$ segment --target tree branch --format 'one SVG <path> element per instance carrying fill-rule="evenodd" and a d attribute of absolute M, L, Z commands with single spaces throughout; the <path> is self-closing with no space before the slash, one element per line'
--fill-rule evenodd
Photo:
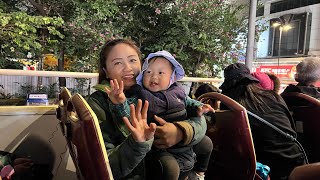
<path fill-rule="evenodd" d="M 47 13 L 44 9 L 44 5 L 42 5 L 38 3 L 33 0 L 28 0 L 40 13 L 42 16 L 47 16 Z"/>

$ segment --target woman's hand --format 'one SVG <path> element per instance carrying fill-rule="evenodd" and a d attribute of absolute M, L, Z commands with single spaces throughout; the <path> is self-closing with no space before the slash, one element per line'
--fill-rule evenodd
<path fill-rule="evenodd" d="M 132 103 L 130 106 L 130 123 L 127 117 L 123 117 L 124 122 L 127 127 L 131 133 L 131 134 L 136 142 L 144 142 L 154 137 L 155 132 L 157 127 L 155 123 L 150 123 L 150 127 L 147 123 L 147 113 L 149 104 L 146 100 L 143 107 L 141 110 L 142 104 L 142 102 L 139 98 L 136 109 Z"/>
<path fill-rule="evenodd" d="M 183 133 L 181 129 L 176 126 L 172 123 L 169 123 L 167 122 L 163 119 L 157 116 L 154 117 L 154 119 L 161 125 L 156 127 L 155 138 L 153 145 L 158 148 L 161 149 L 165 149 L 173 146 L 180 142 L 183 138 Z"/>
<path fill-rule="evenodd" d="M 123 91 L 124 91 L 124 86 L 123 81 L 120 82 L 120 86 L 119 83 L 118 84 L 117 79 L 113 79 L 115 80 L 110 80 L 110 83 L 111 89 L 110 89 L 106 87 L 105 90 L 105 91 L 108 95 L 110 99 L 113 104 L 121 104 L 125 102 L 126 98 L 126 97 Z"/>

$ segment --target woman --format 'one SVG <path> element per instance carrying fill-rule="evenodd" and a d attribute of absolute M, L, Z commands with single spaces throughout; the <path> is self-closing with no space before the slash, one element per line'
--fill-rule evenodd
<path fill-rule="evenodd" d="M 144 165 L 144 160 L 152 145 L 158 148 L 163 149 L 174 146 L 191 144 L 190 145 L 197 144 L 205 134 L 206 126 L 204 118 L 193 118 L 189 120 L 177 122 L 175 124 L 169 123 L 159 117 L 154 119 L 160 124 L 156 128 L 153 139 L 153 124 L 140 131 L 132 131 L 128 126 L 128 129 L 123 121 L 116 121 L 116 114 L 112 114 L 109 108 L 108 103 L 109 100 L 104 88 L 109 85 L 109 79 L 115 79 L 119 82 L 123 81 L 125 94 L 128 96 L 130 87 L 136 84 L 136 78 L 141 70 L 141 54 L 139 48 L 132 41 L 124 39 L 116 39 L 106 43 L 102 49 L 100 54 L 99 83 L 96 87 L 99 90 L 89 96 L 87 101 L 99 119 L 101 129 L 108 153 L 109 160 L 113 175 L 115 179 L 146 179 L 145 174 L 148 176 L 149 172 L 145 172 Z"/>
<path fill-rule="evenodd" d="M 295 137 L 296 137 L 296 134 L 293 120 L 285 103 L 281 97 L 272 90 L 264 90 L 259 85 L 259 80 L 252 76 L 248 68 L 244 64 L 238 63 L 234 63 L 225 68 L 224 73 L 225 80 L 221 86 L 222 94 L 227 95 L 245 107 L 249 111 L 259 116 L 283 131 Z M 249 120 L 254 144 L 257 161 L 263 164 L 270 166 L 270 179 L 287 179 L 294 167 L 304 164 L 304 157 L 300 149 L 297 144 L 275 131 L 275 130 L 264 124 L 257 119 L 249 115 Z"/>

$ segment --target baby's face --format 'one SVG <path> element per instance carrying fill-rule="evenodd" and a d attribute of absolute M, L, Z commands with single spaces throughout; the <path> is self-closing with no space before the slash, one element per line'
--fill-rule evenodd
<path fill-rule="evenodd" d="M 144 73 L 143 78 L 143 83 L 144 87 L 153 92 L 162 91 L 167 89 L 168 88 L 173 70 L 172 64 L 166 59 L 162 57 L 156 57 L 155 59 L 151 59 L 149 63 L 149 66 Z"/>

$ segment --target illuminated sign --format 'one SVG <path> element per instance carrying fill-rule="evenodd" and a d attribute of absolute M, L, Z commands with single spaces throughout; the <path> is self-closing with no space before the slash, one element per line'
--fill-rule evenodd
<path fill-rule="evenodd" d="M 296 65 L 278 65 L 280 66 L 274 65 L 262 65 L 253 69 L 253 72 L 259 72 L 270 73 L 274 74 L 278 77 L 281 78 L 285 78 L 294 79 L 294 76 L 296 72 Z"/>
<path fill-rule="evenodd" d="M 49 104 L 48 99 L 48 95 L 46 94 L 29 94 L 27 100 L 27 105 L 47 105 Z"/>

